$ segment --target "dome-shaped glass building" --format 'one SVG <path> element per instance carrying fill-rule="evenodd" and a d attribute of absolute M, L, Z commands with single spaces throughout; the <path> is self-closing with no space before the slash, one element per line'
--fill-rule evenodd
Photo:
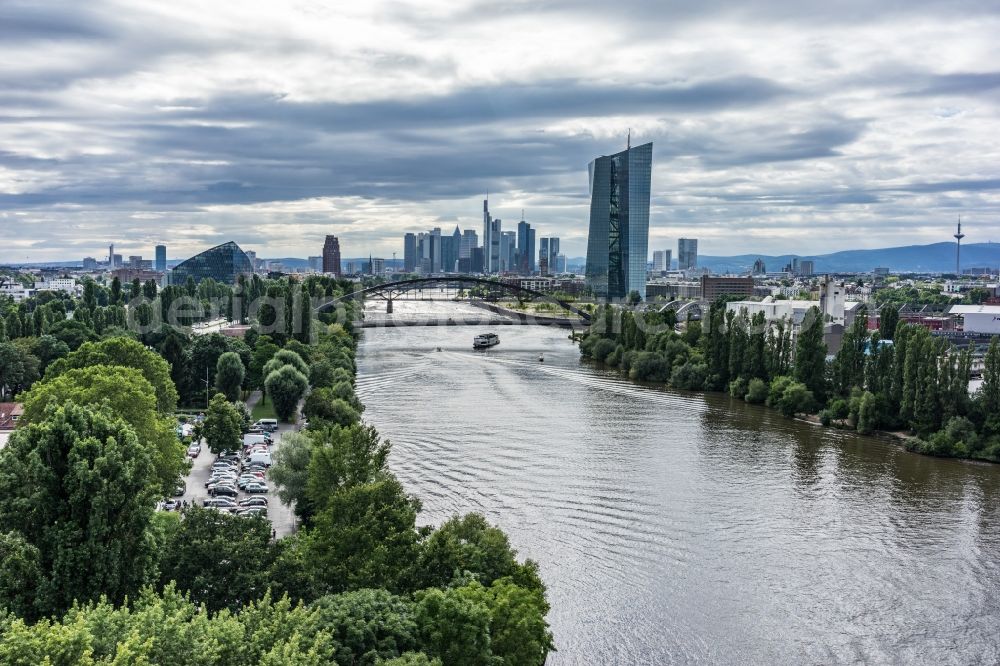
<path fill-rule="evenodd" d="M 180 285 L 185 283 L 188 277 L 192 277 L 196 283 L 205 278 L 212 278 L 218 282 L 233 285 L 240 274 L 251 274 L 253 269 L 250 259 L 244 251 L 234 242 L 230 241 L 212 248 L 192 257 L 177 265 L 169 274 L 169 284 Z"/>

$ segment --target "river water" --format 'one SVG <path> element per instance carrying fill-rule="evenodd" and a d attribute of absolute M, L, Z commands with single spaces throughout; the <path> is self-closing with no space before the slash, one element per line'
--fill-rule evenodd
<path fill-rule="evenodd" d="M 772 411 L 723 397 L 640 386 L 581 361 L 565 330 L 530 326 L 495 327 L 502 344 L 487 351 L 472 351 L 473 326 L 366 329 L 360 342 L 358 384 L 368 419 L 394 444 L 389 466 L 423 503 L 422 523 L 438 524 L 453 514 L 477 511 L 506 530 L 519 554 L 539 562 L 552 607 L 549 617 L 558 649 L 549 664 L 825 664 L 832 663 L 979 664 L 1000 663 L 1000 466 L 926 458 L 907 453 L 895 444 L 789 420 Z M 396 316 L 460 311 L 452 304 L 396 302 Z"/>

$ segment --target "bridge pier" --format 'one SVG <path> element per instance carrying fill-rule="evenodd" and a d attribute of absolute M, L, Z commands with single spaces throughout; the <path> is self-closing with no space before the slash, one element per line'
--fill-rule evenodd
<path fill-rule="evenodd" d="M 392 314 L 393 312 L 393 302 L 391 298 L 387 300 L 386 313 L 388 314 Z"/>

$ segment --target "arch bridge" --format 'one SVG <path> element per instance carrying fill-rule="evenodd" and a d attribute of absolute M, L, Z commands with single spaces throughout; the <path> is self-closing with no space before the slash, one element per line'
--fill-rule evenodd
<path fill-rule="evenodd" d="M 590 320 L 591 314 L 567 302 L 553 297 L 542 292 L 515 284 L 482 277 L 463 275 L 450 275 L 417 278 L 377 284 L 330 300 L 316 308 L 318 313 L 325 312 L 333 308 L 342 301 L 361 299 L 368 297 L 381 298 L 387 300 L 387 313 L 392 313 L 392 301 L 409 292 L 435 288 L 461 289 L 466 288 L 480 288 L 485 292 L 481 300 L 496 300 L 501 294 L 512 294 L 555 304 L 579 317 L 586 323 Z"/>

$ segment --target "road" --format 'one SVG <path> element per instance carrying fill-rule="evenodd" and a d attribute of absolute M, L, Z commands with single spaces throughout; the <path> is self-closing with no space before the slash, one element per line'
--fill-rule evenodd
<path fill-rule="evenodd" d="M 209 497 L 205 484 L 211 474 L 211 467 L 216 457 L 209 451 L 203 440 L 201 454 L 194 460 L 194 464 L 186 479 L 186 492 L 181 499 L 200 507 L 203 501 Z M 278 538 L 289 535 L 295 531 L 296 521 L 292 507 L 281 502 L 277 494 L 275 484 L 268 478 L 269 491 L 266 496 L 269 502 L 267 515 L 270 520 Z M 274 435 L 274 441 L 271 449 L 272 455 L 281 445 L 281 439 L 284 434 L 297 430 L 297 425 L 280 423 L 278 431 Z M 252 495 L 240 491 L 238 500 Z"/>

